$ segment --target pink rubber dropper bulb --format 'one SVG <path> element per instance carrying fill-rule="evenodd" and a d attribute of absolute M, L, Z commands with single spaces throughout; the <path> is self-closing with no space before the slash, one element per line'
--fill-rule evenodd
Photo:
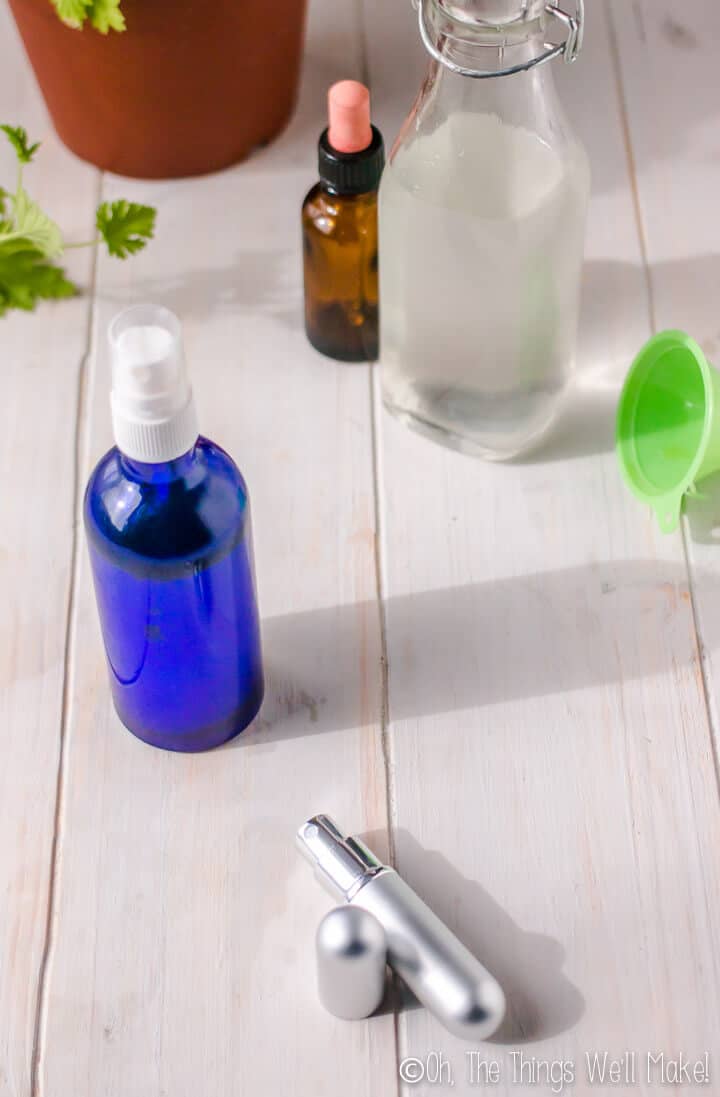
<path fill-rule="evenodd" d="M 328 108 L 329 122 L 328 141 L 332 148 L 343 153 L 357 153 L 367 148 L 372 140 L 372 132 L 370 122 L 370 97 L 368 89 L 362 84 L 353 80 L 345 80 L 336 83 L 330 87 L 328 94 Z"/>

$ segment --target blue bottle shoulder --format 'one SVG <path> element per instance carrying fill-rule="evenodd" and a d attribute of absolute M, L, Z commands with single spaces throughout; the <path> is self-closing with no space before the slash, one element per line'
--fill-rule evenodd
<path fill-rule="evenodd" d="M 178 459 L 160 464 L 148 464 L 128 460 L 115 446 L 99 461 L 88 482 L 84 503 L 84 516 L 89 539 L 93 547 L 127 570 L 169 575 L 189 567 L 206 567 L 230 552 L 244 535 L 249 512 L 248 492 L 244 479 L 234 462 L 221 447 L 200 436 L 194 447 Z"/>

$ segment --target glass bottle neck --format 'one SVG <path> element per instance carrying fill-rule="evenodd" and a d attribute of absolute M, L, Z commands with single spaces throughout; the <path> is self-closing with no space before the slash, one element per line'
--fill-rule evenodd
<path fill-rule="evenodd" d="M 445 0 L 418 0 L 418 11 L 420 34 L 426 48 L 433 58 L 459 74 L 475 78 L 474 74 L 487 74 L 487 78 L 498 78 L 506 70 L 531 64 L 544 53 L 546 14 L 530 18 L 522 17 L 496 24 L 459 15 L 465 5 L 449 3 Z"/>
<path fill-rule="evenodd" d="M 506 152 L 511 155 L 516 143 L 511 137 L 521 131 L 531 135 L 547 147 L 555 150 L 561 158 L 572 155 L 577 142 L 556 90 L 552 63 L 536 65 L 514 74 L 486 79 L 476 79 L 458 74 L 440 62 L 432 61 L 419 95 L 396 140 L 390 159 L 398 168 L 408 148 L 418 140 L 431 138 L 444 163 L 457 162 L 457 167 L 482 164 L 482 150 L 475 147 L 480 138 L 472 117 L 483 116 L 488 120 L 480 125 L 498 137 L 497 124 L 504 126 Z M 518 50 L 532 50 L 536 44 L 532 41 Z M 486 55 L 488 46 L 476 47 Z M 441 130 L 445 136 L 436 136 Z"/>
<path fill-rule="evenodd" d="M 433 117 L 436 122 L 457 113 L 478 113 L 496 115 L 504 122 L 531 130 L 544 140 L 552 142 L 570 134 L 562 106 L 556 91 L 552 65 L 535 66 L 510 76 L 479 80 L 457 74 L 439 62 L 432 62 L 416 108 L 415 125 L 430 124 Z"/>
<path fill-rule="evenodd" d="M 547 3 L 542 0 L 415 0 L 421 39 L 431 57 L 457 73 L 475 79 L 491 79 L 511 75 L 562 56 L 569 62 L 575 60 L 582 44 L 584 16 L 584 0 L 574 0 L 574 13 L 570 14 L 558 4 Z M 562 38 L 555 37 L 559 26 L 565 32 Z"/>

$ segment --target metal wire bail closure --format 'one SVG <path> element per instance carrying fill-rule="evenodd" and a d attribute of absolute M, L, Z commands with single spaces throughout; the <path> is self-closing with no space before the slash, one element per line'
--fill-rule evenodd
<path fill-rule="evenodd" d="M 544 51 L 536 57 L 517 65 L 497 70 L 483 70 L 464 67 L 441 52 L 433 42 L 428 26 L 426 14 L 426 5 L 433 0 L 413 0 L 413 5 L 417 8 L 420 36 L 425 48 L 434 59 L 455 73 L 475 79 L 487 79 L 515 74 L 547 62 L 562 55 L 566 63 L 573 63 L 581 51 L 584 32 L 584 0 L 575 0 L 575 14 L 571 15 L 553 3 L 546 4 L 545 13 L 563 24 L 567 33 L 565 41 L 558 44 L 544 42 Z"/>

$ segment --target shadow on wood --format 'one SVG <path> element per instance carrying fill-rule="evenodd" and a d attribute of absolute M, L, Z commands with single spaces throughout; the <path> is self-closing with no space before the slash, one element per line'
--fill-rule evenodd
<path fill-rule="evenodd" d="M 418 717 L 621 683 L 665 673 L 670 666 L 692 666 L 698 660 L 686 572 L 680 564 L 648 560 L 605 562 L 390 598 L 387 603 L 390 719 L 395 722 Z M 227 748 L 259 747 L 291 736 L 330 732 L 351 726 L 381 724 L 381 657 L 378 607 L 374 601 L 268 618 L 262 624 L 268 683 L 265 703 L 256 724 Z M 575 734 L 571 722 L 566 734 Z"/>
<path fill-rule="evenodd" d="M 550 432 L 531 453 L 518 459 L 517 463 L 543 463 L 613 451 L 615 444 L 615 420 L 619 394 L 634 355 L 626 356 L 628 333 L 637 332 L 635 352 L 639 351 L 651 332 L 646 299 L 645 273 L 636 265 L 606 260 L 590 260 L 584 265 L 582 301 L 577 367 L 564 408 Z M 671 326 L 685 329 L 701 346 L 710 359 L 720 365 L 720 323 L 709 324 L 703 305 L 707 285 L 717 284 L 720 277 L 720 255 L 709 254 L 676 261 L 653 263 L 652 284 L 662 285 L 664 295 L 677 302 L 677 312 Z"/>
<path fill-rule="evenodd" d="M 507 1013 L 504 1023 L 490 1042 L 498 1044 L 524 1044 L 548 1038 L 573 1028 L 584 1013 L 584 997 L 562 972 L 564 950 L 560 943 L 549 936 L 523 931 L 478 883 L 463 877 L 442 854 L 423 848 L 407 830 L 400 828 L 395 835 L 396 866 L 407 882 L 500 982 L 507 996 Z M 411 993 L 401 986 L 387 995 L 381 1011 L 417 1009 L 419 1004 Z M 372 848 L 374 839 L 371 835 L 362 835 L 363 840 Z M 536 888 L 543 888 L 543 880 L 537 879 Z"/>

